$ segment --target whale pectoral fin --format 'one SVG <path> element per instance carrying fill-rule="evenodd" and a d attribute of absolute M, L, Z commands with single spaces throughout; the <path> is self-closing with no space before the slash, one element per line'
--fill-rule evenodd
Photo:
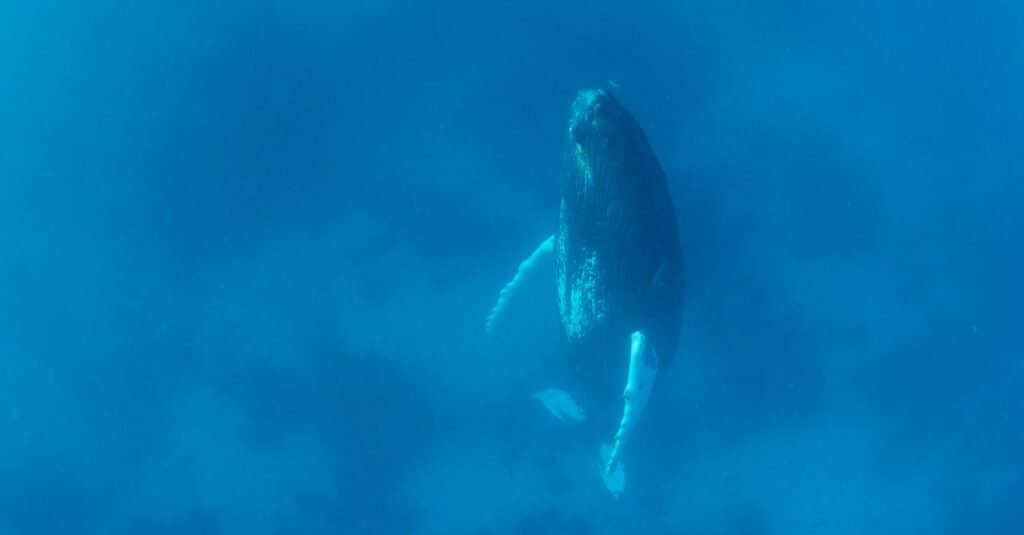
<path fill-rule="evenodd" d="M 624 465 L 621 461 L 616 463 L 614 467 L 610 467 L 611 456 L 612 452 L 612 446 L 608 444 L 602 444 L 599 450 L 601 462 L 598 468 L 604 484 L 611 494 L 613 499 L 618 499 L 622 494 L 624 490 L 626 477 Z"/>
<path fill-rule="evenodd" d="M 603 468 L 603 474 L 614 474 L 621 461 L 622 452 L 625 445 L 631 437 L 647 403 L 657 373 L 658 359 L 656 352 L 643 331 L 635 331 L 631 335 L 628 375 L 623 395 L 624 399 L 623 414 L 607 459 Z"/>
<path fill-rule="evenodd" d="M 582 422 L 585 418 L 583 410 L 579 407 L 571 395 L 562 390 L 552 388 L 534 393 L 531 397 L 540 403 L 555 417 L 560 420 L 569 420 L 575 422 Z"/>
<path fill-rule="evenodd" d="M 512 280 L 505 285 L 500 292 L 497 302 L 488 315 L 485 329 L 488 334 L 492 332 L 495 321 L 506 306 L 509 300 L 516 292 L 526 278 L 537 271 L 537 266 L 550 256 L 553 250 L 554 240 L 554 235 L 551 235 L 540 244 L 527 259 L 520 263 L 517 271 Z"/>

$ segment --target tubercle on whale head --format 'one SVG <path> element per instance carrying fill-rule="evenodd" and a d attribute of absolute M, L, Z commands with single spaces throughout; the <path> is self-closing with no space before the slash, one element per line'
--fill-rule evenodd
<path fill-rule="evenodd" d="M 622 107 L 614 97 L 603 89 L 587 89 L 579 92 L 574 100 L 569 125 L 569 136 L 572 141 L 582 146 L 586 146 L 600 139 L 608 139 L 617 129 L 618 119 L 623 113 Z"/>

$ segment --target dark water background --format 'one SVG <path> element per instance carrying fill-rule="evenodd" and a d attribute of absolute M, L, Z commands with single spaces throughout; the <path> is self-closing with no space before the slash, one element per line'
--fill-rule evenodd
<path fill-rule="evenodd" d="M 635 7 L 609 2 L 7 2 L 0 11 L 0 534 L 635 533 L 739 534 L 1024 533 L 1024 368 L 1021 319 L 1024 104 L 1024 9 L 1016 2 L 647 2 Z M 551 291 L 527 291 L 491 341 L 482 336 L 483 321 L 501 285 L 555 223 L 563 132 L 574 91 L 609 81 L 639 119 L 669 173 L 685 242 L 690 286 L 681 351 L 641 426 L 626 496 L 612 503 L 595 477 L 593 448 L 529 404 L 528 393 L 551 384 L 560 346 Z"/>

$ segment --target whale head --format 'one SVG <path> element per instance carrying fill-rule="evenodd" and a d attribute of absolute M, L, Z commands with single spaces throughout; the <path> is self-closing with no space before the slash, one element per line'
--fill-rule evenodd
<path fill-rule="evenodd" d="M 626 138 L 629 115 L 621 104 L 609 93 L 602 89 L 588 89 L 579 92 L 573 104 L 569 124 L 569 140 L 590 156 L 599 150 L 604 152 L 616 143 L 622 143 Z"/>

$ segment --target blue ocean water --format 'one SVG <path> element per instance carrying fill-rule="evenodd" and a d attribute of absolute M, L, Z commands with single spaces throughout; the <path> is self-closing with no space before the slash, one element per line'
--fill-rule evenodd
<path fill-rule="evenodd" d="M 0 499 L 0 535 L 73 534 L 705 534 L 1024 533 L 1024 369 L 1021 145 L 1024 140 L 1024 9 L 1017 2 L 647 2 L 631 7 L 616 2 L 43 2 L 0 4 Z M 670 179 L 686 257 L 688 289 L 680 352 L 656 391 L 635 442 L 625 496 L 613 502 L 597 477 L 593 447 L 539 409 L 528 395 L 556 383 L 561 341 L 552 288 L 525 289 L 494 336 L 484 337 L 483 322 L 502 285 L 557 221 L 564 129 L 576 90 L 610 86 L 643 125 Z"/>

